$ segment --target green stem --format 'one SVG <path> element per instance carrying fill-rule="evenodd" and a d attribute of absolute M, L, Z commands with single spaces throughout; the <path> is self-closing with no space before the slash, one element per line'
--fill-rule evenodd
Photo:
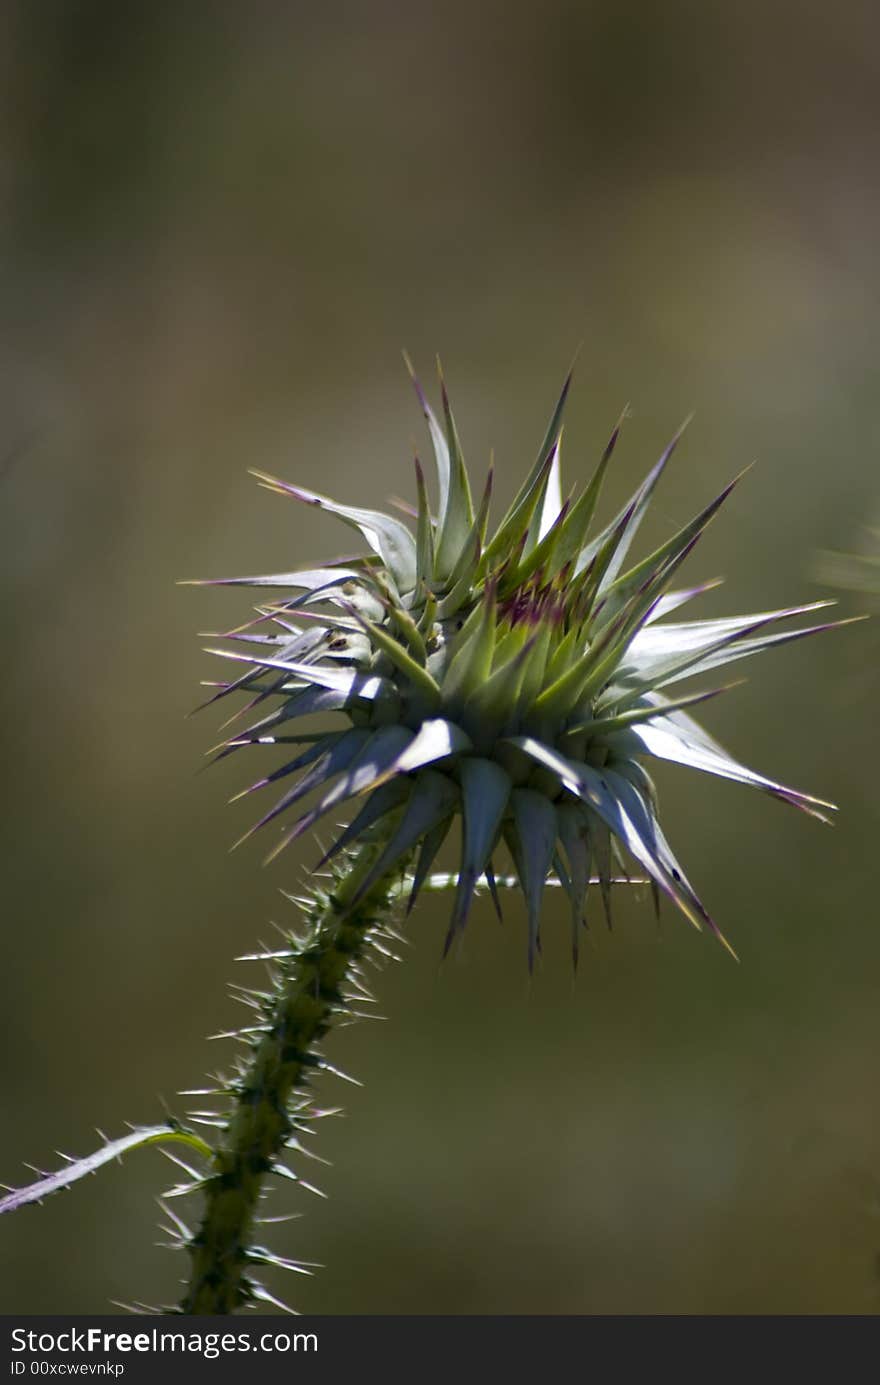
<path fill-rule="evenodd" d="M 275 990 L 264 1004 L 263 1023 L 241 1075 L 231 1089 L 234 1105 L 215 1154 L 214 1171 L 205 1182 L 205 1205 L 201 1227 L 189 1243 L 192 1265 L 191 1278 L 179 1311 L 194 1315 L 229 1314 L 253 1300 L 255 1287 L 249 1267 L 262 1256 L 253 1248 L 252 1233 L 256 1211 L 265 1180 L 277 1167 L 294 1130 L 289 1108 L 294 1092 L 304 1087 L 316 1061 L 314 1049 L 338 1015 L 350 1013 L 344 992 L 347 983 L 377 929 L 386 921 L 394 903 L 400 867 L 356 899 L 357 892 L 377 857 L 381 844 L 364 846 L 330 893 L 318 894 L 306 936 L 292 945 L 291 955 L 280 963 Z"/>

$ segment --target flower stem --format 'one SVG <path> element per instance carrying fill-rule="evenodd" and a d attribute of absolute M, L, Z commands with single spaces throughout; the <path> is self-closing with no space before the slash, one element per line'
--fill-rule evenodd
<path fill-rule="evenodd" d="M 370 842 L 353 857 L 330 891 L 316 889 L 305 936 L 292 941 L 290 952 L 279 961 L 274 990 L 261 1001 L 261 1023 L 239 1077 L 229 1088 L 234 1104 L 215 1153 L 213 1173 L 204 1181 L 205 1205 L 201 1227 L 188 1243 L 192 1261 L 190 1282 L 180 1306 L 181 1313 L 206 1315 L 229 1314 L 260 1297 L 261 1289 L 250 1274 L 253 1264 L 271 1262 L 272 1257 L 251 1244 L 255 1215 L 267 1176 L 277 1170 L 285 1148 L 295 1144 L 291 1105 L 295 1093 L 307 1084 L 309 1073 L 319 1062 L 314 1049 L 336 1018 L 351 1013 L 346 991 L 357 972 L 358 964 L 393 909 L 400 867 L 357 896 L 382 846 Z"/>

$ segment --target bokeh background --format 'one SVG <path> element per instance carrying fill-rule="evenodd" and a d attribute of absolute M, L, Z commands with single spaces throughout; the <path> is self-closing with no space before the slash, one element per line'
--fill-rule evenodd
<path fill-rule="evenodd" d="M 160 1112 L 224 1058 L 206 1036 L 238 1018 L 225 984 L 249 973 L 231 960 L 294 916 L 281 895 L 315 859 L 309 845 L 260 870 L 265 840 L 228 855 L 253 805 L 224 806 L 254 764 L 196 773 L 221 717 L 186 718 L 215 669 L 196 633 L 245 619 L 249 594 L 175 587 L 177 578 L 291 568 L 347 549 L 346 531 L 259 490 L 245 469 L 254 464 L 358 504 L 411 492 L 411 451 L 422 425 L 399 356 L 406 345 L 425 376 L 442 353 L 470 463 L 479 476 L 494 446 L 503 501 L 531 460 L 563 373 L 582 341 L 566 439 L 568 475 L 586 475 L 624 402 L 633 406 L 607 504 L 618 505 L 686 413 L 698 413 L 658 498 L 647 540 L 666 536 L 748 461 L 759 462 L 690 561 L 692 578 L 729 577 L 703 608 L 718 615 L 823 597 L 812 555 L 852 547 L 878 504 L 880 22 L 874 4 L 597 2 L 139 5 L 6 2 L 0 11 L 3 117 L 0 138 L 0 490 L 4 628 L 0 1178 L 22 1181 L 22 1159 L 45 1165 Z M 880 936 L 877 925 L 878 644 L 869 626 L 856 626 L 742 666 L 751 682 L 704 713 L 713 732 L 754 766 L 842 805 L 834 831 L 746 790 L 669 768 L 658 775 L 670 837 L 742 959 L 741 966 L 667 910 L 658 931 L 646 902 L 620 898 L 615 934 L 597 928 L 573 982 L 564 908 L 547 908 L 544 964 L 529 983 L 519 902 L 500 928 L 487 904 L 475 910 L 461 954 L 440 965 L 447 904 L 426 901 L 406 929 L 413 946 L 376 982 L 387 1023 L 352 1027 L 332 1039 L 331 1057 L 365 1084 L 322 1091 L 347 1110 L 319 1133 L 325 1202 L 285 1189 L 274 1208 L 305 1213 L 274 1236 L 276 1248 L 327 1267 L 281 1288 L 302 1311 L 325 1313 L 875 1313 L 880 1305 Z M 156 1246 L 157 1195 L 172 1169 L 151 1150 L 0 1226 L 0 1310 L 99 1313 L 113 1300 L 173 1301 L 183 1264 Z M 871 603 L 842 594 L 844 615 Z"/>

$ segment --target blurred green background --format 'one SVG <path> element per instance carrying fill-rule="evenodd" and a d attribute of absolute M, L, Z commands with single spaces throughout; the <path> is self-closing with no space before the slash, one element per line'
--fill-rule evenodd
<path fill-rule="evenodd" d="M 196 774 L 222 718 L 185 718 L 216 669 L 195 633 L 246 619 L 249 594 L 176 588 L 178 577 L 294 568 L 347 549 L 346 531 L 257 489 L 249 464 L 363 505 L 411 491 L 411 447 L 422 426 L 399 356 L 406 345 L 425 376 L 442 353 L 470 463 L 479 477 L 494 446 L 504 501 L 531 460 L 566 365 L 583 339 L 565 444 L 568 477 L 586 475 L 624 402 L 634 405 L 607 505 L 619 504 L 689 409 L 699 411 L 657 500 L 648 540 L 667 535 L 748 461 L 760 461 L 690 561 L 690 578 L 729 577 L 703 613 L 734 613 L 831 595 L 812 578 L 814 551 L 852 547 L 878 499 L 880 22 L 875 5 L 648 3 L 118 5 L 45 3 L 0 9 L 3 104 L 0 239 L 4 677 L 3 968 L 0 1178 L 22 1181 L 21 1160 L 52 1166 L 56 1147 L 82 1154 L 127 1120 L 148 1121 L 225 1057 L 204 1037 L 238 1018 L 225 983 L 250 977 L 233 959 L 294 915 L 280 895 L 315 858 L 308 845 L 261 871 L 265 840 L 228 855 L 254 804 L 224 805 L 256 767 L 236 762 Z M 597 928 L 573 983 L 563 905 L 547 910 L 544 965 L 528 982 L 521 904 L 511 899 L 502 929 L 486 903 L 475 910 L 461 954 L 440 966 L 447 903 L 426 901 L 406 928 L 414 946 L 376 982 L 386 1022 L 340 1032 L 329 1053 L 366 1085 L 321 1090 L 347 1111 L 319 1132 L 327 1203 L 285 1189 L 273 1209 L 303 1211 L 272 1243 L 327 1269 L 281 1288 L 303 1312 L 875 1313 L 880 1305 L 880 1136 L 877 888 L 877 641 L 867 625 L 796 645 L 743 668 L 751 682 L 705 711 L 706 724 L 749 764 L 842 805 L 835 831 L 748 791 L 670 768 L 658 775 L 668 833 L 743 964 L 666 910 L 659 932 L 647 903 L 620 898 L 615 934 Z M 99 1313 L 114 1299 L 173 1300 L 183 1264 L 155 1246 L 156 1194 L 172 1170 L 153 1150 L 0 1227 L 0 1310 Z"/>

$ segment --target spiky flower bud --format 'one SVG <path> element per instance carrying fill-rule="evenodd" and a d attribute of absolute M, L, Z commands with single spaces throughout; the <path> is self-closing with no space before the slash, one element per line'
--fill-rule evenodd
<path fill-rule="evenodd" d="M 436 513 L 430 506 L 422 468 L 416 460 L 415 532 L 398 516 L 348 506 L 258 472 L 263 486 L 332 514 L 361 533 L 370 551 L 361 559 L 278 575 L 230 579 L 235 584 L 296 592 L 258 607 L 257 620 L 232 634 L 248 651 L 213 651 L 247 663 L 247 671 L 216 693 L 248 692 L 250 708 L 278 698 L 274 708 L 225 744 L 222 754 L 250 744 L 303 746 L 293 758 L 251 787 L 260 788 L 299 774 L 257 826 L 296 811 L 272 855 L 347 802 L 354 815 L 326 857 L 370 833 L 383 846 L 360 890 L 412 859 L 411 906 L 454 822 L 461 827 L 448 945 L 465 925 L 478 882 L 495 891 L 494 862 L 500 845 L 508 847 L 527 905 L 530 966 L 539 947 L 542 891 L 550 878 L 562 885 L 570 901 L 574 955 L 592 877 L 608 909 L 611 880 L 629 859 L 696 924 L 720 934 L 681 868 L 658 822 L 656 791 L 643 762 L 656 757 L 754 786 L 823 820 L 834 806 L 759 775 L 732 759 L 688 714 L 687 708 L 724 689 L 678 695 L 684 681 L 828 625 L 768 633 L 768 628 L 829 603 L 717 620 L 673 622 L 665 618 L 709 586 L 672 589 L 679 568 L 737 481 L 733 481 L 693 519 L 646 558 L 631 563 L 630 549 L 679 433 L 615 519 L 591 536 L 594 514 L 621 425 L 617 425 L 587 487 L 563 500 L 560 479 L 562 416 L 571 377 L 566 382 L 532 469 L 493 534 L 488 528 L 492 473 L 475 504 L 442 375 L 443 429 L 413 375 L 431 439 L 439 489 Z M 299 718 L 329 712 L 342 715 L 343 725 L 320 734 L 296 732 Z"/>

